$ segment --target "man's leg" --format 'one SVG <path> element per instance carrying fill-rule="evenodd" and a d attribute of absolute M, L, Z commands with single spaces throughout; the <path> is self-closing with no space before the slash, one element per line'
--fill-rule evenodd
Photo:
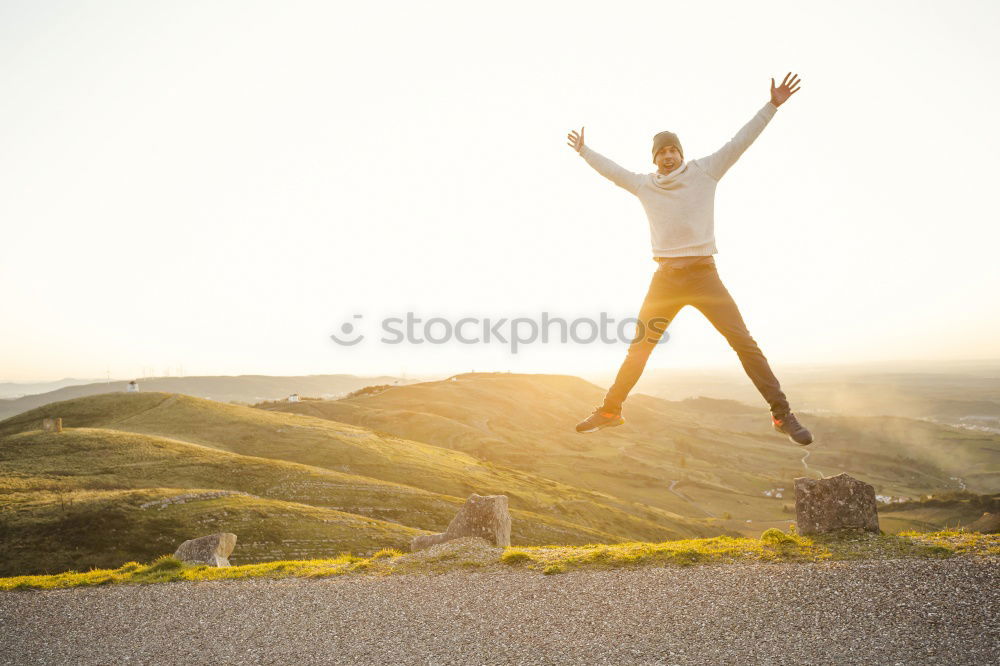
<path fill-rule="evenodd" d="M 734 300 L 714 268 L 706 272 L 700 282 L 698 293 L 692 300 L 691 304 L 704 314 L 711 324 L 722 334 L 738 356 L 744 369 L 757 389 L 768 403 L 772 414 L 779 416 L 787 414 L 790 410 L 788 401 L 771 369 L 767 360 L 750 334 Z"/>
<path fill-rule="evenodd" d="M 601 411 L 620 413 L 625 399 L 640 377 L 651 353 L 661 338 L 667 327 L 686 302 L 685 283 L 683 277 L 671 272 L 670 268 L 662 268 L 654 272 L 650 285 L 639 312 L 635 335 L 628 349 L 626 357 L 618 372 L 614 383 L 607 393 Z"/>

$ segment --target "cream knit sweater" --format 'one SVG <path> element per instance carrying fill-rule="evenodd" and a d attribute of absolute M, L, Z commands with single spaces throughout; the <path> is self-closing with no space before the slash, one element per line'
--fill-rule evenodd
<path fill-rule="evenodd" d="M 579 153 L 596 171 L 624 189 L 637 196 L 644 208 L 649 221 L 653 257 L 705 256 L 717 253 L 714 232 L 714 197 L 717 184 L 722 177 L 759 135 L 777 111 L 777 107 L 769 101 L 728 143 L 711 155 L 682 164 L 665 176 L 657 172 L 642 174 L 629 171 L 585 145 Z"/>

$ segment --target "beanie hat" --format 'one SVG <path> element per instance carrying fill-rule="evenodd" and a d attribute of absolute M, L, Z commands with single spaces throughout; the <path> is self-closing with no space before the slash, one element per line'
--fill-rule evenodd
<path fill-rule="evenodd" d="M 655 135 L 653 140 L 652 155 L 654 162 L 656 155 L 661 148 L 672 145 L 676 147 L 680 153 L 682 161 L 684 158 L 683 149 L 677 135 L 672 132 L 664 131 Z"/>

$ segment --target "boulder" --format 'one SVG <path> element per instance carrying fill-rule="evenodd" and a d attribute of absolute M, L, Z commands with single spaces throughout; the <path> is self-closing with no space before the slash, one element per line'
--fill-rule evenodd
<path fill-rule="evenodd" d="M 226 567 L 230 566 L 228 558 L 236 544 L 237 536 L 232 533 L 218 533 L 185 541 L 179 546 L 174 554 L 175 558 L 187 563 L 198 564 L 204 564 L 217 567 Z"/>
<path fill-rule="evenodd" d="M 873 486 L 842 473 L 836 476 L 820 479 L 802 477 L 794 480 L 795 494 L 796 521 L 799 534 L 820 534 L 842 529 L 860 529 L 880 533 L 875 492 Z"/>
<path fill-rule="evenodd" d="M 495 546 L 506 547 L 510 545 L 511 520 L 508 505 L 508 498 L 504 495 L 483 496 L 472 493 L 444 533 L 418 536 L 411 541 L 410 549 L 415 552 L 431 546 L 464 537 L 480 537 Z"/>

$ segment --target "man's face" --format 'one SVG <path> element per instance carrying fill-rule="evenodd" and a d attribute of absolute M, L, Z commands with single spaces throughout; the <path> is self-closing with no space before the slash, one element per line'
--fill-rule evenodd
<path fill-rule="evenodd" d="M 670 145 L 664 147 L 659 150 L 654 160 L 660 174 L 666 175 L 678 167 L 682 161 L 680 152 L 676 146 Z"/>

